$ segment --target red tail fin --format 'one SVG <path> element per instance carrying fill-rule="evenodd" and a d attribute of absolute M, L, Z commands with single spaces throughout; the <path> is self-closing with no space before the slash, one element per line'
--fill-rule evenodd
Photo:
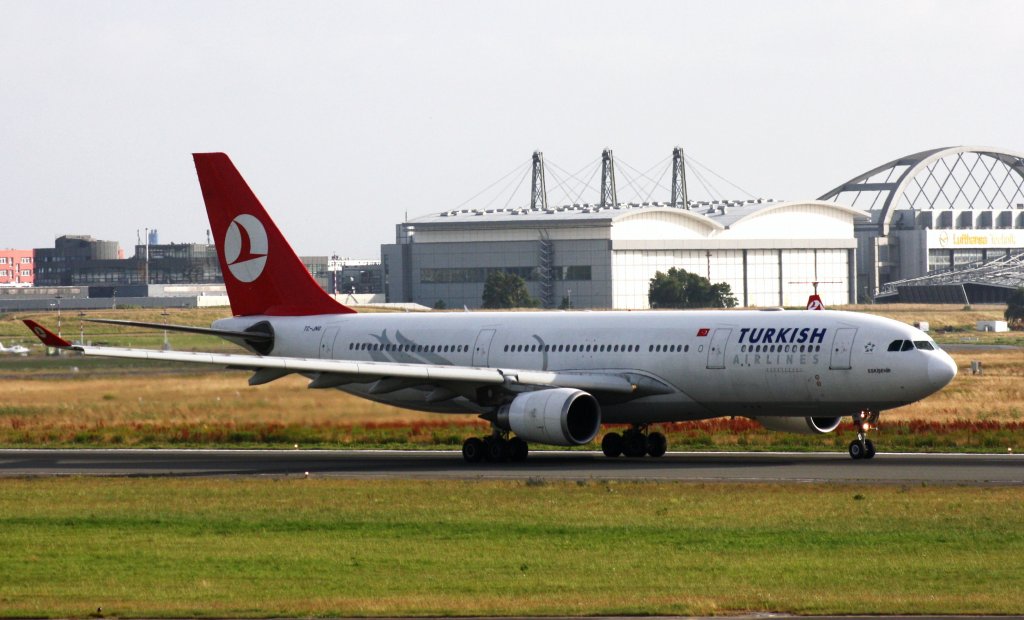
<path fill-rule="evenodd" d="M 263 207 L 227 156 L 222 153 L 204 153 L 193 155 L 232 310 L 236 316 L 257 315 L 298 316 L 353 313 L 351 309 L 337 302 L 322 289 L 293 251 Z"/>

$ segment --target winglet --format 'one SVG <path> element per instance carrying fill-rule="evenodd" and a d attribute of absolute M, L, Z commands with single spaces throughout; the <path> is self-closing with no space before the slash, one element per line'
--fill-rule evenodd
<path fill-rule="evenodd" d="M 49 347 L 62 348 L 70 348 L 74 345 L 58 336 L 38 323 L 32 320 L 24 320 L 25 325 L 41 340 L 43 344 Z"/>

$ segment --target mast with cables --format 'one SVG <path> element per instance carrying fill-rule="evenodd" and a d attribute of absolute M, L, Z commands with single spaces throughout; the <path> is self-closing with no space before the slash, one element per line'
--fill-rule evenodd
<path fill-rule="evenodd" d="M 547 196 L 543 153 L 538 150 L 533 152 L 532 163 L 532 181 L 531 202 L 530 206 L 531 210 L 547 210 Z"/>
<path fill-rule="evenodd" d="M 613 154 L 611 149 L 605 148 L 602 154 L 602 171 L 601 194 L 601 200 L 600 204 L 601 208 L 614 207 L 618 204 L 617 200 L 616 191 L 615 175 Z"/>
<path fill-rule="evenodd" d="M 672 188 L 671 203 L 673 207 L 687 209 L 689 208 L 688 204 L 684 153 L 682 148 L 677 146 L 673 150 Z"/>

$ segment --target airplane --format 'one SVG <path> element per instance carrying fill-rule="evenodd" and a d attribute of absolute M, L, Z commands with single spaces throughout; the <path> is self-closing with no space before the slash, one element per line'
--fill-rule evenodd
<path fill-rule="evenodd" d="M 24 356 L 28 354 L 29 350 L 28 348 L 18 344 L 15 344 L 10 347 L 6 347 L 0 342 L 0 353 L 6 353 L 20 355 Z"/>
<path fill-rule="evenodd" d="M 877 451 L 867 435 L 882 411 L 921 400 L 946 386 L 958 372 L 956 364 L 926 333 L 895 320 L 853 312 L 796 310 L 460 312 L 452 313 L 358 313 L 329 296 L 312 277 L 229 158 L 221 152 L 193 155 L 233 315 L 204 328 L 95 318 L 99 322 L 219 336 L 246 349 L 251 354 L 219 354 L 73 345 L 32 320 L 24 322 L 45 344 L 93 356 L 197 363 L 253 371 L 248 384 L 261 385 L 295 373 L 309 379 L 309 389 L 334 389 L 403 408 L 438 413 L 475 414 L 493 425 L 490 436 L 466 438 L 461 451 L 468 463 L 526 460 L 530 442 L 561 447 L 591 443 L 605 424 L 629 425 L 623 432 L 606 432 L 600 446 L 607 457 L 661 457 L 668 448 L 665 436 L 650 427 L 660 423 L 738 416 L 751 417 L 770 430 L 812 434 L 831 433 L 847 415 L 854 419 L 858 436 L 848 446 L 852 459 L 871 459 Z"/>

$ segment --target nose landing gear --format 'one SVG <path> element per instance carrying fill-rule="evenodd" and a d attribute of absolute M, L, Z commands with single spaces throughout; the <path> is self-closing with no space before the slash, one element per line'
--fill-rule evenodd
<path fill-rule="evenodd" d="M 875 446 L 871 440 L 867 438 L 867 434 L 871 427 L 876 424 L 879 416 L 879 412 L 869 411 L 862 411 L 852 417 L 857 429 L 857 439 L 851 442 L 848 449 L 850 455 L 854 460 L 867 459 L 871 459 L 875 456 L 876 452 Z"/>

